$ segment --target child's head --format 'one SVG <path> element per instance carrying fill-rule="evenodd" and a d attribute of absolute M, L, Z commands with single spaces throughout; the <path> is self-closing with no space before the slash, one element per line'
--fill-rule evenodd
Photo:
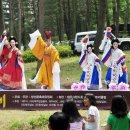
<path fill-rule="evenodd" d="M 114 39 L 111 41 L 112 47 L 113 49 L 117 49 L 119 45 L 119 43 L 120 43 L 118 39 Z"/>
<path fill-rule="evenodd" d="M 90 43 L 90 45 L 87 45 L 87 52 L 89 53 L 93 52 L 93 47 Z"/>
<path fill-rule="evenodd" d="M 15 37 L 13 36 L 12 35 L 9 39 L 10 44 L 13 48 L 17 43 L 17 41 Z"/>
<path fill-rule="evenodd" d="M 88 107 L 92 105 L 95 106 L 97 106 L 96 100 L 95 96 L 91 93 L 87 93 L 87 95 L 86 93 L 83 100 L 84 106 Z"/>
<path fill-rule="evenodd" d="M 60 112 L 55 112 L 54 114 L 50 116 L 49 121 L 49 122 L 48 126 L 49 130 L 69 130 L 70 126 L 69 123 L 69 119 L 64 113 Z"/>
<path fill-rule="evenodd" d="M 126 114 L 127 116 L 128 110 L 126 101 L 124 97 L 120 95 L 117 95 L 113 97 L 112 100 L 111 109 L 112 115 L 113 113 L 116 117 L 121 118 L 119 117 L 124 117 Z"/>
<path fill-rule="evenodd" d="M 78 111 L 77 107 L 74 101 L 66 101 L 63 105 L 62 112 L 64 113 L 69 117 L 70 121 L 71 122 L 80 121 L 82 118 Z"/>

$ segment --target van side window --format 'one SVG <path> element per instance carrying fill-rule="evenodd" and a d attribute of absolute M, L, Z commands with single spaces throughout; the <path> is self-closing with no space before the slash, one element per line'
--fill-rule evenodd
<path fill-rule="evenodd" d="M 82 38 L 83 38 L 87 35 L 80 35 L 78 36 L 77 37 L 77 42 L 81 42 Z"/>

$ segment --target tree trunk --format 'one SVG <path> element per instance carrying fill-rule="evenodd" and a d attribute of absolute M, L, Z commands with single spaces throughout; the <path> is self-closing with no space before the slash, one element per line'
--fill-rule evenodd
<path fill-rule="evenodd" d="M 44 36 L 44 0 L 38 0 L 38 28 L 40 31 L 42 36 Z"/>
<path fill-rule="evenodd" d="M 115 20 L 116 22 L 116 0 L 112 0 L 113 10 L 113 24 L 116 25 Z"/>
<path fill-rule="evenodd" d="M 35 20 L 35 26 L 34 24 L 35 28 L 36 29 L 37 29 L 39 24 L 38 21 L 38 12 L 37 8 L 38 6 L 38 2 L 34 0 L 33 1 L 33 8 Z"/>
<path fill-rule="evenodd" d="M 67 1 L 64 0 L 63 3 L 64 1 L 63 5 L 64 19 L 64 23 L 65 31 L 67 35 L 67 37 L 69 40 L 74 38 L 76 31 L 76 8 L 75 10 L 76 4 L 75 6 L 76 2 L 76 1 L 67 0 Z"/>
<path fill-rule="evenodd" d="M 21 27 L 22 23 L 22 11 L 21 4 L 21 0 L 18 0 L 18 15 L 19 13 L 18 18 L 18 48 L 21 49 L 21 44 L 22 46 L 21 41 L 21 39 L 22 35 L 21 37 L 22 29 Z"/>
<path fill-rule="evenodd" d="M 44 0 L 38 0 L 38 28 L 43 38 L 44 34 Z M 38 71 L 42 62 L 42 59 L 41 61 L 39 60 L 37 64 L 37 71 Z"/>
<path fill-rule="evenodd" d="M 9 3 L 10 17 L 10 35 L 14 35 L 14 9 L 13 11 L 14 7 L 13 4 L 13 0 L 10 0 Z"/>
<path fill-rule="evenodd" d="M 63 1 L 62 0 L 58 0 L 57 4 L 58 8 L 57 17 L 56 15 L 57 19 L 57 27 L 58 35 L 60 43 L 61 43 L 61 42 L 63 39 L 63 34 L 64 28 L 63 30 L 64 26 L 63 15 Z"/>
<path fill-rule="evenodd" d="M 125 13 L 124 26 L 124 33 L 127 33 L 127 26 L 129 19 L 129 0 L 126 0 L 126 9 Z"/>
<path fill-rule="evenodd" d="M 76 17 L 77 11 L 75 10 L 77 10 L 76 6 L 77 2 L 77 0 L 72 0 L 71 5 L 71 13 L 70 11 L 71 16 L 70 19 L 71 23 L 71 27 L 70 31 L 71 37 L 69 38 L 74 39 L 76 32 Z"/>
<path fill-rule="evenodd" d="M 70 4 L 70 0 L 67 0 L 68 12 L 67 16 L 68 14 L 68 38 L 70 41 L 71 37 L 71 30 L 70 32 L 71 28 L 71 16 L 70 12 L 71 14 L 70 10 L 71 10 Z"/>
<path fill-rule="evenodd" d="M 0 36 L 5 28 L 4 19 L 3 14 L 2 1 L 3 0 L 0 0 Z"/>
<path fill-rule="evenodd" d="M 99 9 L 98 22 L 98 26 L 97 33 L 96 37 L 94 41 L 94 47 L 95 49 L 94 50 L 97 55 L 99 52 L 99 46 L 101 43 L 103 36 L 104 29 L 105 23 L 105 17 L 107 4 L 107 0 L 99 0 Z"/>
<path fill-rule="evenodd" d="M 99 9 L 98 1 L 96 0 L 94 0 L 95 9 L 96 15 L 96 21 L 98 27 L 98 7 Z"/>
<path fill-rule="evenodd" d="M 21 10 L 22 8 L 21 13 L 21 23 L 22 31 L 21 29 L 22 33 L 21 31 L 22 37 L 21 35 L 22 39 L 21 37 L 22 46 L 25 47 L 23 49 L 27 48 L 26 47 L 26 43 L 25 45 L 26 41 L 26 34 L 25 36 L 26 32 L 25 23 L 24 25 L 25 21 L 25 16 L 24 12 L 25 14 L 24 10 L 23 1 L 21 1 Z"/>
<path fill-rule="evenodd" d="M 119 35 L 119 23 L 120 9 L 120 0 L 116 0 L 116 15 L 115 28 L 115 36 L 118 37 Z"/>
<path fill-rule="evenodd" d="M 91 5 L 92 1 L 88 0 L 86 0 L 86 29 L 87 31 L 91 31 L 92 26 L 91 28 L 91 25 L 92 23 L 91 18 L 92 18 Z"/>
<path fill-rule="evenodd" d="M 67 16 L 68 9 L 67 2 L 65 1 L 63 1 L 63 7 L 64 21 L 64 27 L 68 40 L 69 38 L 69 32 L 68 29 L 69 31 L 68 27 L 69 29 L 68 18 L 68 14 Z"/>
<path fill-rule="evenodd" d="M 106 11 L 106 15 L 107 27 L 110 27 L 110 23 L 109 10 L 109 1 L 107 4 Z"/>

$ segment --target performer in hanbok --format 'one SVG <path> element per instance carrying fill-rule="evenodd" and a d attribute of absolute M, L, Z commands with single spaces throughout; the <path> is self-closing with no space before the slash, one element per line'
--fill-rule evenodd
<path fill-rule="evenodd" d="M 4 44 L 3 40 L 4 42 L 7 38 L 6 34 L 6 30 L 4 30 L 0 38 L 0 70 L 2 66 L 2 62 L 3 58 L 1 54 L 3 50 L 3 44 Z"/>
<path fill-rule="evenodd" d="M 1 50 L 0 56 L 2 57 L 1 62 L 2 60 L 2 68 L 0 70 L 0 84 L 4 86 L 5 89 L 26 89 L 26 84 L 24 72 L 24 67 L 23 62 L 22 55 L 20 51 L 16 46 L 15 43 L 16 45 L 16 38 L 13 36 L 12 35 L 9 39 L 9 43 L 6 38 L 3 40 L 0 46 Z"/>
<path fill-rule="evenodd" d="M 59 60 L 59 55 L 57 50 L 52 44 L 51 37 L 51 33 L 50 31 L 46 31 L 45 33 L 46 41 L 43 41 L 43 40 L 39 31 L 38 30 L 31 34 L 30 33 L 31 42 L 30 40 L 29 46 L 32 51 L 33 54 L 40 60 L 42 60 L 42 63 L 38 72 L 36 76 L 33 80 L 29 80 L 33 83 L 39 82 L 40 83 L 44 86 L 44 88 L 56 90 L 59 90 L 60 88 L 60 79 L 59 75 L 60 71 Z"/>
<path fill-rule="evenodd" d="M 3 40 L 5 36 L 6 37 L 7 32 L 5 31 L 7 30 L 4 30 L 0 38 L 0 44 Z"/>
<path fill-rule="evenodd" d="M 101 50 L 105 49 L 104 50 L 104 51 L 102 59 L 103 64 L 107 66 L 108 67 L 108 71 L 107 72 L 105 81 L 108 86 L 110 83 L 114 83 L 118 85 L 118 84 L 122 82 L 127 84 L 128 82 L 128 77 L 127 68 L 125 62 L 125 55 L 122 50 L 121 51 L 118 47 L 119 43 L 120 43 L 118 39 L 114 39 L 111 41 L 110 42 L 110 37 L 111 29 L 109 26 L 106 30 L 106 33 L 105 33 L 103 41 L 99 48 Z"/>
<path fill-rule="evenodd" d="M 79 63 L 80 64 L 82 69 L 83 69 L 83 72 L 81 76 L 80 81 L 86 83 L 88 90 L 100 90 L 98 89 L 102 87 L 101 78 L 101 70 L 100 61 L 99 59 L 92 51 L 93 46 L 91 45 L 87 45 L 87 50 L 84 51 L 84 55 L 83 53 L 80 58 Z"/>

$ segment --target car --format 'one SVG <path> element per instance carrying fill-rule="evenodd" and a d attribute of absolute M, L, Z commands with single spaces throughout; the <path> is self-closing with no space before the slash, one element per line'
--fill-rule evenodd
<path fill-rule="evenodd" d="M 96 36 L 97 32 L 98 31 L 90 31 L 86 32 L 80 32 L 76 33 L 75 38 L 75 40 L 74 41 L 70 41 L 71 51 L 72 49 L 74 54 L 75 54 L 79 52 L 81 52 L 82 48 L 82 44 L 81 39 L 87 35 L 89 35 L 89 44 L 93 44 L 92 45 L 94 44 L 94 40 Z M 120 48 L 123 50 L 130 50 L 130 38 L 118 38 L 120 42 Z M 110 38 L 111 40 L 116 38 L 112 32 Z M 105 35 L 105 30 L 104 33 Z"/>

